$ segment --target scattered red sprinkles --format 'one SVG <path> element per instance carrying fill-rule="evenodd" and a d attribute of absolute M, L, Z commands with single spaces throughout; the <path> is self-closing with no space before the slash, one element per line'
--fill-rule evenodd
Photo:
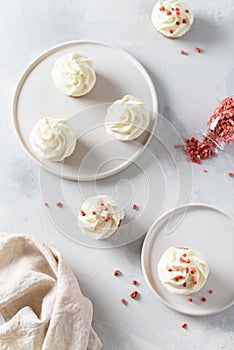
<path fill-rule="evenodd" d="M 133 291 L 130 295 L 131 298 L 135 299 L 137 297 L 138 293 L 137 291 Z"/>
<path fill-rule="evenodd" d="M 135 209 L 133 210 L 137 209 L 137 205 L 135 204 L 133 204 L 132 207 L 132 209 Z"/>
<path fill-rule="evenodd" d="M 56 206 L 61 208 L 63 205 L 61 202 L 57 202 L 56 205 Z"/>
<path fill-rule="evenodd" d="M 187 13 L 189 13 L 189 10 L 187 9 L 184 11 Z"/>
<path fill-rule="evenodd" d="M 46 202 L 43 204 L 47 207 L 49 207 L 49 204 Z"/>
<path fill-rule="evenodd" d="M 82 209 L 80 212 L 82 216 L 86 216 L 86 214 Z"/>
<path fill-rule="evenodd" d="M 165 7 L 164 6 L 160 7 L 159 11 L 160 10 L 161 11 L 165 11 Z"/>
<path fill-rule="evenodd" d="M 167 12 L 167 15 L 171 15 L 172 13 L 169 9 Z"/>
<path fill-rule="evenodd" d="M 204 173 L 208 173 L 208 172 L 205 168 L 203 171 Z"/>
<path fill-rule="evenodd" d="M 135 280 L 131 280 L 133 281 L 131 282 L 134 286 L 135 285 L 139 283 Z"/>
<path fill-rule="evenodd" d="M 114 272 L 114 276 L 119 276 L 121 272 L 119 271 L 121 270 L 116 269 Z"/>
<path fill-rule="evenodd" d="M 199 53 L 201 52 L 201 49 L 198 47 L 196 47 L 195 50 L 198 54 Z"/>
<path fill-rule="evenodd" d="M 206 302 L 208 300 L 204 297 L 202 297 L 201 300 L 202 302 Z"/>
<path fill-rule="evenodd" d="M 214 111 L 211 115 L 207 123 L 208 125 L 208 129 L 202 141 L 198 141 L 195 137 L 187 138 L 185 140 L 185 145 L 176 145 L 176 148 L 182 148 L 188 156 L 187 161 L 191 161 L 195 163 L 200 164 L 202 159 L 203 161 L 211 156 L 215 158 L 217 147 L 223 149 L 225 145 L 229 144 L 234 142 L 234 99 L 231 97 L 227 97 L 216 107 Z"/>
<path fill-rule="evenodd" d="M 189 271 L 189 267 L 186 267 L 185 270 L 187 274 Z"/>
<path fill-rule="evenodd" d="M 126 300 L 123 298 L 120 300 L 122 304 L 126 304 Z"/>
<path fill-rule="evenodd" d="M 209 294 L 213 294 L 213 290 L 209 290 L 209 292 L 208 290 Z"/>
<path fill-rule="evenodd" d="M 196 273 L 196 269 L 194 268 L 191 269 L 191 274 L 195 274 Z"/>
<path fill-rule="evenodd" d="M 186 287 L 187 285 L 187 283 L 185 281 L 183 284 L 183 287 Z"/>
<path fill-rule="evenodd" d="M 187 259 L 186 262 L 188 265 L 190 263 L 190 259 Z"/>
<path fill-rule="evenodd" d="M 96 215 L 96 211 L 92 211 L 92 214 L 95 215 Z"/>
<path fill-rule="evenodd" d="M 185 323 L 184 323 L 180 326 L 184 329 L 187 328 L 187 324 Z"/>
<path fill-rule="evenodd" d="M 234 174 L 231 172 L 229 172 L 228 175 L 230 177 L 234 177 Z"/>
<path fill-rule="evenodd" d="M 183 25 L 184 24 L 188 23 L 187 22 L 187 21 L 184 17 L 182 20 Z"/>
<path fill-rule="evenodd" d="M 189 298 L 188 299 L 189 302 L 193 302 L 193 300 L 191 297 Z"/>
<path fill-rule="evenodd" d="M 168 272 L 172 272 L 174 270 L 170 268 L 169 267 Z"/>
<path fill-rule="evenodd" d="M 179 52 L 183 55 L 185 55 L 187 53 L 183 50 L 182 50 Z"/>
<path fill-rule="evenodd" d="M 187 254 L 185 253 L 184 252 L 183 257 L 187 257 Z"/>
<path fill-rule="evenodd" d="M 180 25 L 180 21 L 176 21 L 176 25 Z"/>
<path fill-rule="evenodd" d="M 170 34 L 173 34 L 174 31 L 171 29 L 169 30 Z"/>

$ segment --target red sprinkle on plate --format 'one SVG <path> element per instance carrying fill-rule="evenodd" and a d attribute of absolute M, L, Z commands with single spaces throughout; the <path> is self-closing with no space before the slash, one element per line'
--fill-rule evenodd
<path fill-rule="evenodd" d="M 60 208 L 64 205 L 60 202 L 57 202 L 56 205 L 56 206 Z"/>
<path fill-rule="evenodd" d="M 131 280 L 133 281 L 131 282 L 134 286 L 135 285 L 139 283 L 135 280 Z"/>
<path fill-rule="evenodd" d="M 125 299 L 123 298 L 119 301 L 121 301 L 121 303 L 126 305 L 127 303 Z"/>
<path fill-rule="evenodd" d="M 213 294 L 213 290 L 209 290 L 209 292 L 208 290 L 209 294 Z"/>
<path fill-rule="evenodd" d="M 46 202 L 43 204 L 47 207 L 49 207 L 49 204 Z"/>
<path fill-rule="evenodd" d="M 228 174 L 229 177 L 234 177 L 234 173 L 230 172 Z"/>
<path fill-rule="evenodd" d="M 202 297 L 201 300 L 202 302 L 206 302 L 208 300 L 204 297 Z"/>
<path fill-rule="evenodd" d="M 191 297 L 189 298 L 188 299 L 189 302 L 193 302 L 193 300 Z"/>
<path fill-rule="evenodd" d="M 138 293 L 137 291 L 133 291 L 130 295 L 131 298 L 135 299 L 137 297 Z"/>
<path fill-rule="evenodd" d="M 121 273 L 119 269 L 116 269 L 114 272 L 114 276 L 119 276 Z"/>
<path fill-rule="evenodd" d="M 196 47 L 195 50 L 198 54 L 199 53 L 201 52 L 201 49 L 198 47 Z"/>
<path fill-rule="evenodd" d="M 132 207 L 132 209 L 136 210 L 137 209 L 137 205 L 135 204 L 133 204 Z"/>
<path fill-rule="evenodd" d="M 184 323 L 180 326 L 184 329 L 187 328 L 187 324 L 185 323 Z"/>

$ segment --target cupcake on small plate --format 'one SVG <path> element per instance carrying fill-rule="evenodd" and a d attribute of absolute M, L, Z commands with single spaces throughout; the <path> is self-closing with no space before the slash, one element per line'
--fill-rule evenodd
<path fill-rule="evenodd" d="M 144 103 L 135 97 L 130 95 L 126 95 L 121 99 L 114 102 L 108 109 L 104 124 L 106 131 L 117 139 L 121 141 L 130 141 L 140 136 L 147 128 L 149 124 L 150 120 L 150 115 L 149 111 Z"/>
<path fill-rule="evenodd" d="M 29 140 L 35 152 L 43 159 L 53 161 L 61 161 L 70 156 L 74 152 L 76 145 L 76 136 L 72 128 L 66 120 L 59 119 L 55 119 L 46 117 L 39 120 L 34 127 L 30 133 Z"/>
<path fill-rule="evenodd" d="M 91 59 L 78 53 L 69 53 L 59 58 L 54 64 L 52 71 L 52 76 L 55 87 L 66 95 L 73 97 L 79 97 L 84 95 L 91 91 L 95 84 L 96 80 L 96 76 L 95 72 L 94 65 Z"/>
<path fill-rule="evenodd" d="M 165 1 L 160 1 L 156 3 L 153 9 L 151 17 L 153 25 L 159 33 L 166 37 L 171 38 L 177 38 L 183 36 L 187 32 L 188 32 L 191 27 L 193 23 L 194 17 L 192 12 L 190 8 L 184 3 L 179 1 L 173 0 L 167 0 Z"/>
<path fill-rule="evenodd" d="M 158 275 L 161 282 L 164 287 L 171 293 L 179 295 L 187 295 L 198 291 L 205 285 L 209 272 L 209 268 L 202 255 L 197 250 L 193 249 L 179 248 L 171 247 L 165 251 L 161 257 L 158 264 Z"/>
<path fill-rule="evenodd" d="M 82 232 L 87 236 L 93 239 L 99 240 L 100 239 L 105 239 L 111 236 L 115 232 L 116 232 L 121 223 L 121 222 L 124 217 L 124 212 L 116 202 L 112 198 L 107 195 L 100 195 L 98 196 L 90 197 L 86 199 L 81 208 L 78 219 L 79 225 L 82 229 Z"/>

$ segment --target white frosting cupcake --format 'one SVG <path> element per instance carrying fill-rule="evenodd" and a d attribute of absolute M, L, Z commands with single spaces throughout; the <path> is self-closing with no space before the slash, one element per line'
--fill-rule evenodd
<path fill-rule="evenodd" d="M 187 295 L 199 291 L 203 287 L 205 283 L 209 273 L 209 269 L 207 264 L 201 254 L 197 251 L 193 249 L 177 248 L 171 247 L 164 252 L 159 261 L 158 266 L 158 275 L 161 282 L 166 289 L 171 293 L 181 295 Z"/>
<path fill-rule="evenodd" d="M 73 153 L 76 145 L 76 136 L 69 123 L 65 120 L 49 118 L 41 118 L 36 124 L 30 134 L 29 139 L 35 151 L 41 158 L 52 161 L 62 161 Z"/>
<path fill-rule="evenodd" d="M 190 8 L 184 3 L 179 1 L 173 0 L 167 0 L 165 1 L 159 1 L 154 7 L 152 13 L 152 22 L 154 26 L 157 30 L 159 32 L 163 35 L 170 38 L 175 38 L 180 37 L 186 33 L 190 28 L 193 22 L 194 18 L 193 14 Z"/>
<path fill-rule="evenodd" d="M 70 53 L 59 58 L 55 63 L 52 72 L 52 76 L 54 84 L 58 89 L 68 96 L 77 97 L 84 95 L 91 91 L 96 81 L 96 76 L 93 63 L 90 59 L 78 53 Z"/>
<path fill-rule="evenodd" d="M 149 110 L 146 107 L 144 103 L 139 100 L 135 97 L 127 95 L 120 100 L 115 101 L 108 109 L 108 112 L 105 121 L 105 127 L 107 132 L 112 135 L 117 139 L 123 141 L 129 141 L 134 139 L 140 136 L 147 128 L 149 124 L 150 118 Z"/>
<path fill-rule="evenodd" d="M 82 205 L 79 215 L 79 224 L 84 234 L 93 239 L 103 239 L 107 238 L 113 234 L 118 228 L 121 222 L 124 217 L 124 213 L 122 209 L 115 202 L 112 198 L 106 195 L 101 195 L 99 196 L 91 197 L 87 199 Z"/>

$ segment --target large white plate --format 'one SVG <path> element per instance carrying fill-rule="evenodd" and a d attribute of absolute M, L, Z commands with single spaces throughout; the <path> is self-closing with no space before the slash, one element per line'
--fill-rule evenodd
<path fill-rule="evenodd" d="M 200 316 L 214 314 L 222 311 L 234 304 L 234 261 L 233 257 L 234 237 L 234 218 L 216 208 L 205 205 L 195 204 L 192 205 L 180 207 L 165 214 L 152 225 L 145 239 L 142 251 L 142 267 L 145 278 L 150 287 L 159 299 L 169 306 L 177 311 L 190 315 Z M 184 297 L 171 294 L 163 287 L 159 280 L 157 272 L 157 265 L 160 257 L 164 251 L 171 246 L 179 247 L 183 246 L 193 248 L 199 250 L 205 258 L 210 268 L 210 272 L 205 286 L 199 292 L 189 295 L 193 297 L 193 303 L 188 302 L 188 297 Z M 207 297 L 207 302 L 201 303 L 201 297 Z M 209 295 L 210 288 L 215 292 Z"/>
<path fill-rule="evenodd" d="M 99 42 L 83 41 L 74 41 L 61 44 L 48 50 L 31 63 L 18 82 L 13 101 L 13 114 L 14 126 L 19 139 L 25 150 L 35 161 L 54 174 L 73 180 L 91 180 L 103 178 L 114 174 L 126 167 L 141 154 L 148 143 L 155 128 L 157 108 L 157 96 L 152 82 L 147 72 L 137 60 L 123 50 Z M 46 116 L 69 120 L 77 134 L 78 143 L 74 154 L 63 162 L 50 162 L 39 158 L 32 148 L 29 142 L 29 134 L 36 122 L 41 118 Z M 113 101 L 122 97 L 127 94 L 131 94 L 144 101 L 151 111 L 151 121 L 148 130 L 138 140 L 131 142 L 119 142 L 106 133 L 103 124 L 107 108 Z M 97 75 L 97 81 L 92 91 L 86 95 L 79 98 L 67 97 L 55 88 L 51 76 L 51 72 L 54 62 L 61 56 L 70 52 L 79 52 L 91 58 L 94 62 Z"/>

